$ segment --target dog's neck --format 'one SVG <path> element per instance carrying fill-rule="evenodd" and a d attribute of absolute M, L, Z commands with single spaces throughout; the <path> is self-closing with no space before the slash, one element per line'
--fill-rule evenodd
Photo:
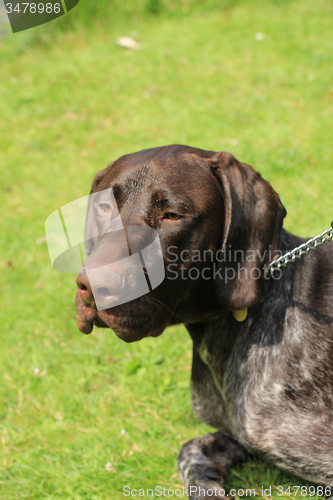
<path fill-rule="evenodd" d="M 174 315 L 172 324 L 183 323 L 187 323 L 204 322 L 221 316 L 221 315 L 226 314 L 226 310 L 220 303 L 217 298 L 216 292 L 212 281 L 208 281 L 199 290 L 195 290 L 188 298 L 179 304 Z"/>

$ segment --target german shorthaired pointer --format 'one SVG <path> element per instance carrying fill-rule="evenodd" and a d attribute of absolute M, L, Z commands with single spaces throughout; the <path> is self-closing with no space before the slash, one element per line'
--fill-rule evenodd
<path fill-rule="evenodd" d="M 191 499 L 206 498 L 204 491 L 215 490 L 213 498 L 224 498 L 221 492 L 228 468 L 247 459 L 251 455 L 263 457 L 272 463 L 305 479 L 329 486 L 333 485 L 333 243 L 328 243 L 272 275 L 266 273 L 268 264 L 277 256 L 301 244 L 304 240 L 281 228 L 286 212 L 276 192 L 253 168 L 225 152 L 217 153 L 179 145 L 172 145 L 125 155 L 95 176 L 91 192 L 98 192 L 111 188 L 124 226 L 151 227 L 158 233 L 165 266 L 165 278 L 159 286 L 133 301 L 98 311 L 86 271 L 88 265 L 93 268 L 100 257 L 104 258 L 113 245 L 102 227 L 110 223 L 111 211 L 108 202 L 89 208 L 86 227 L 88 257 L 77 278 L 77 320 L 80 331 L 87 334 L 96 326 L 112 329 L 120 339 L 130 343 L 149 336 L 157 337 L 169 325 L 185 323 L 193 342 L 193 361 L 191 387 L 193 411 L 201 421 L 217 429 L 215 433 L 191 441 L 182 447 L 178 461 L 181 478 L 186 487 L 202 487 L 201 493 L 192 493 Z M 110 278 L 101 279 L 100 286 L 111 295 L 121 295 L 122 266 L 113 269 L 115 285 Z M 96 227 L 102 236 L 96 237 Z"/>

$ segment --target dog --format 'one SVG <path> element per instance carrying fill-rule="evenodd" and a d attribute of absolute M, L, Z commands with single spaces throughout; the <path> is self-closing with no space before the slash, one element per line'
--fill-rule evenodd
<path fill-rule="evenodd" d="M 282 226 L 286 211 L 273 187 L 250 166 L 240 162 L 231 153 L 206 151 L 181 145 L 170 145 L 123 156 L 94 177 L 91 193 L 101 193 L 111 188 L 124 226 L 154 229 L 158 235 L 165 268 L 165 278 L 160 285 L 132 301 L 113 306 L 112 298 L 121 295 L 123 276 L 121 261 L 109 265 L 113 274 L 98 278 L 98 287 L 110 294 L 111 306 L 98 311 L 86 269 L 98 267 L 108 253 L 115 253 L 114 262 L 120 255 L 105 228 L 110 223 L 111 204 L 105 201 L 94 207 L 89 206 L 86 225 L 87 259 L 77 278 L 77 320 L 79 331 L 89 334 L 94 326 L 112 329 L 121 340 L 131 342 L 160 335 L 167 326 L 184 323 L 193 341 L 193 360 L 191 382 L 192 407 L 199 420 L 218 430 L 214 433 L 191 441 L 182 447 L 178 460 L 180 475 L 186 488 L 191 488 L 191 498 L 225 498 L 222 489 L 229 468 L 255 455 L 311 482 L 333 486 L 333 246 L 330 242 L 273 273 L 269 273 L 268 266 L 273 259 L 307 241 L 286 231 Z M 210 488 L 215 496 L 207 495 Z"/>

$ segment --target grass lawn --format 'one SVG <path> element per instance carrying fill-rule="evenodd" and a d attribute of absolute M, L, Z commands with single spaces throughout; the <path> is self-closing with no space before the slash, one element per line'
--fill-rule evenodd
<path fill-rule="evenodd" d="M 88 193 L 94 173 L 122 154 L 160 145 L 180 143 L 206 149 L 231 151 L 240 159 L 254 166 L 277 189 L 288 212 L 284 227 L 306 238 L 325 230 L 333 218 L 332 206 L 333 156 L 332 129 L 333 106 L 333 4 L 328 0 L 265 1 L 240 2 L 228 9 L 173 17 L 164 16 L 91 29 L 49 34 L 53 24 L 47 25 L 39 43 L 34 42 L 29 31 L 7 36 L 0 41 L 0 181 L 1 198 L 0 317 L 2 327 L 0 405 L 0 500 L 79 499 L 99 500 L 122 499 L 125 484 L 133 488 L 154 488 L 156 484 L 175 489 L 180 483 L 175 462 L 182 443 L 212 430 L 198 422 L 191 410 L 189 386 L 191 363 L 191 343 L 184 326 L 170 328 L 160 337 L 129 345 L 121 342 L 110 330 L 95 330 L 89 337 L 78 333 L 75 320 L 75 275 L 59 274 L 52 269 L 43 236 L 45 218 L 59 207 Z M 294 498 L 292 494 L 279 495 L 276 487 L 308 484 L 265 464 L 253 462 L 230 472 L 227 488 L 257 488 L 258 498 Z M 141 51 L 128 51 L 115 45 L 114 38 L 125 35 L 135 36 L 142 45 Z M 272 495 L 261 496 L 261 487 L 272 487 Z"/>

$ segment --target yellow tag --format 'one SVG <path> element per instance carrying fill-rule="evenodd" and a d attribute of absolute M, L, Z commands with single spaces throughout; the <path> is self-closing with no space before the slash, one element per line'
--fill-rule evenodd
<path fill-rule="evenodd" d="M 248 311 L 247 307 L 246 309 L 234 311 L 232 311 L 234 317 L 238 322 L 242 322 L 246 319 Z"/>

